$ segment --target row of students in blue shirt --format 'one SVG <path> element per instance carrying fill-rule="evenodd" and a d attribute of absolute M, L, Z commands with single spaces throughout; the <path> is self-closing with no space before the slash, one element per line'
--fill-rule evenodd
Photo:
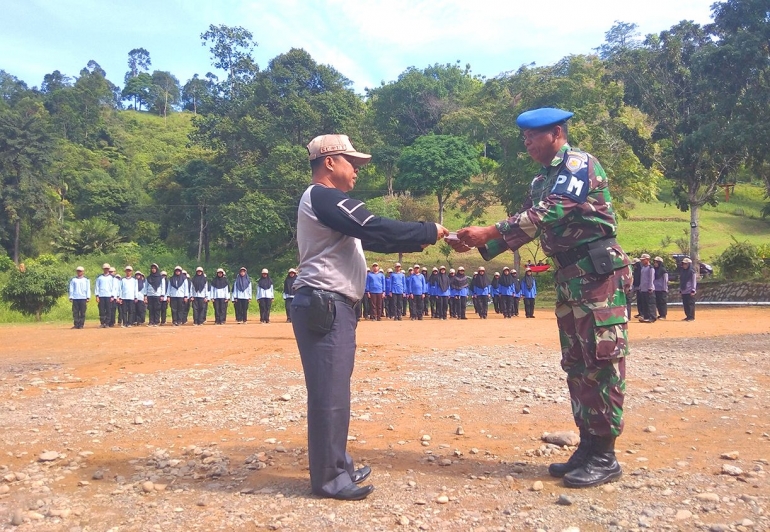
<path fill-rule="evenodd" d="M 395 270 L 389 268 L 385 274 L 380 270 L 377 263 L 373 263 L 367 274 L 365 288 L 366 294 L 384 294 L 388 296 L 395 294 L 399 294 L 407 296 L 416 295 L 460 297 L 487 295 L 485 296 L 512 296 L 520 298 L 535 298 L 537 294 L 536 282 L 529 283 L 518 279 L 506 286 L 495 281 L 501 276 L 496 271 L 492 282 L 481 287 L 484 283 L 474 283 L 473 280 L 480 272 L 475 272 L 467 287 L 455 288 L 450 285 L 447 289 L 442 290 L 437 282 L 430 282 L 426 277 L 427 269 L 416 265 L 410 270 L 408 275 L 402 271 L 400 262 L 395 264 Z M 438 274 L 442 268 L 433 267 L 434 274 Z M 451 278 L 456 272 L 452 269 L 448 274 Z M 504 272 L 509 269 L 505 267 Z M 460 271 L 464 270 L 461 266 Z"/>

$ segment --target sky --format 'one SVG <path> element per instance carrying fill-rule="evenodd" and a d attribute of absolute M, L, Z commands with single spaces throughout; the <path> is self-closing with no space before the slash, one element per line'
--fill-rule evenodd
<path fill-rule="evenodd" d="M 470 64 L 472 74 L 490 77 L 528 65 L 547 66 L 571 54 L 588 54 L 604 42 L 604 35 L 616 21 L 636 23 L 641 36 L 662 31 L 685 19 L 701 24 L 710 22 L 712 0 L 646 0 L 642 2 L 603 0 L 524 2 L 517 0 L 480 1 L 454 0 L 135 0 L 126 3 L 112 0 L 2 0 L 0 19 L 0 68 L 26 82 L 30 87 L 40 85 L 44 75 L 56 70 L 73 77 L 92 59 L 101 65 L 112 82 L 122 87 L 129 50 L 140 47 L 149 50 L 153 69 L 170 71 L 183 84 L 196 73 L 202 76 L 211 71 L 223 78 L 225 74 L 212 68 L 210 54 L 199 37 L 211 24 L 243 27 L 251 31 L 258 45 L 253 54 L 261 69 L 266 67 L 270 59 L 293 48 L 304 48 L 316 62 L 331 65 L 351 81 L 357 93 L 363 94 L 366 88 L 393 81 L 410 66 L 421 68 L 437 63 Z"/>

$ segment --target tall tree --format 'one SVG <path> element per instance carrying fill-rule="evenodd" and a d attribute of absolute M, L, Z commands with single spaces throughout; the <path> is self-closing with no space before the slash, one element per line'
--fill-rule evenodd
<path fill-rule="evenodd" d="M 49 178 L 48 173 L 54 146 L 47 122 L 47 113 L 41 102 L 29 98 L 21 100 L 13 109 L 0 110 L 0 202 L 2 206 L 0 213 L 0 219 L 5 230 L 9 229 L 11 243 L 14 263 L 19 264 L 22 225 L 37 216 L 41 216 L 46 211 L 45 206 L 47 202 L 46 193 Z"/>
<path fill-rule="evenodd" d="M 228 75 L 226 83 L 228 99 L 237 99 L 239 95 L 239 88 L 244 84 L 249 82 L 258 71 L 258 66 L 252 57 L 252 53 L 257 44 L 253 39 L 252 33 L 241 26 L 212 25 L 207 31 L 201 34 L 202 43 L 204 46 L 208 45 L 214 67 L 227 71 Z"/>
<path fill-rule="evenodd" d="M 213 96 L 215 82 L 212 82 L 210 76 L 214 76 L 210 73 L 207 74 L 207 79 L 201 79 L 196 72 L 191 79 L 187 81 L 182 89 L 181 100 L 184 109 L 192 111 L 197 116 L 199 108 L 203 102 L 210 100 Z"/>
<path fill-rule="evenodd" d="M 152 75 L 152 86 L 151 93 L 153 98 L 152 107 L 158 114 L 166 118 L 168 113 L 173 107 L 179 103 L 181 95 L 180 87 L 178 79 L 169 72 L 163 71 L 154 71 Z"/>
<path fill-rule="evenodd" d="M 128 65 L 129 69 L 125 76 L 125 81 L 138 75 L 143 72 L 148 72 L 152 64 L 149 52 L 143 48 L 135 48 L 128 52 Z"/>
<path fill-rule="evenodd" d="M 136 111 L 141 110 L 142 106 L 149 107 L 152 98 L 153 86 L 153 80 L 150 74 L 143 72 L 136 76 L 127 79 L 121 94 L 122 98 L 128 100 L 133 100 L 133 107 Z"/>
<path fill-rule="evenodd" d="M 477 151 L 461 138 L 448 135 L 428 135 L 420 137 L 410 146 L 404 149 L 398 163 L 400 169 L 397 181 L 400 187 L 413 192 L 434 194 L 437 198 L 439 223 L 443 224 L 444 205 L 451 195 L 461 189 L 470 182 L 471 177 L 481 173 Z"/>
<path fill-rule="evenodd" d="M 63 74 L 58 70 L 56 70 L 51 73 L 45 75 L 40 89 L 42 93 L 51 93 L 71 86 L 72 81 L 70 77 Z"/>

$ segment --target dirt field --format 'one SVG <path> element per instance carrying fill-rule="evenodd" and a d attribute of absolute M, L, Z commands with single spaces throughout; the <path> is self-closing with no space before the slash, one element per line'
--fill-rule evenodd
<path fill-rule="evenodd" d="M 681 309 L 672 308 L 668 321 L 631 325 L 625 434 L 618 440 L 618 455 L 624 466 L 624 478 L 609 487 L 571 491 L 547 475 L 547 464 L 565 459 L 571 451 L 547 445 L 539 439 L 544 432 L 573 430 L 566 387 L 560 368 L 556 324 L 551 309 L 537 309 L 537 319 L 448 320 L 360 322 L 349 450 L 357 462 L 371 464 L 376 492 L 364 502 L 344 503 L 316 498 L 309 494 L 302 371 L 290 324 L 276 323 L 221 326 L 103 329 L 89 322 L 84 330 L 70 330 L 67 325 L 0 327 L 0 530 L 122 531 L 127 530 L 637 530 L 769 530 L 770 465 L 770 309 L 698 309 L 696 322 L 681 322 Z"/>

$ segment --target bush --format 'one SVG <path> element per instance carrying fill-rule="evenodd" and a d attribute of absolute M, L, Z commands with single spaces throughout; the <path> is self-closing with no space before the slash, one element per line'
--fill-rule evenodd
<path fill-rule="evenodd" d="M 34 315 L 36 321 L 40 321 L 42 314 L 49 312 L 55 305 L 60 297 L 66 294 L 68 289 L 68 276 L 61 272 L 61 267 L 56 265 L 38 261 L 33 261 L 26 265 L 20 264 L 18 268 L 11 271 L 8 282 L 0 293 L 0 297 L 9 304 L 10 308 L 25 315 Z"/>
<path fill-rule="evenodd" d="M 13 261 L 7 254 L 7 253 L 4 249 L 0 248 L 0 272 L 5 272 L 11 270 L 15 265 Z"/>
<path fill-rule="evenodd" d="M 733 237 L 734 243 L 729 246 L 718 258 L 716 262 L 720 267 L 724 277 L 729 280 L 735 280 L 751 278 L 760 272 L 763 262 L 760 257 L 756 246 L 746 241 L 740 243 Z"/>

